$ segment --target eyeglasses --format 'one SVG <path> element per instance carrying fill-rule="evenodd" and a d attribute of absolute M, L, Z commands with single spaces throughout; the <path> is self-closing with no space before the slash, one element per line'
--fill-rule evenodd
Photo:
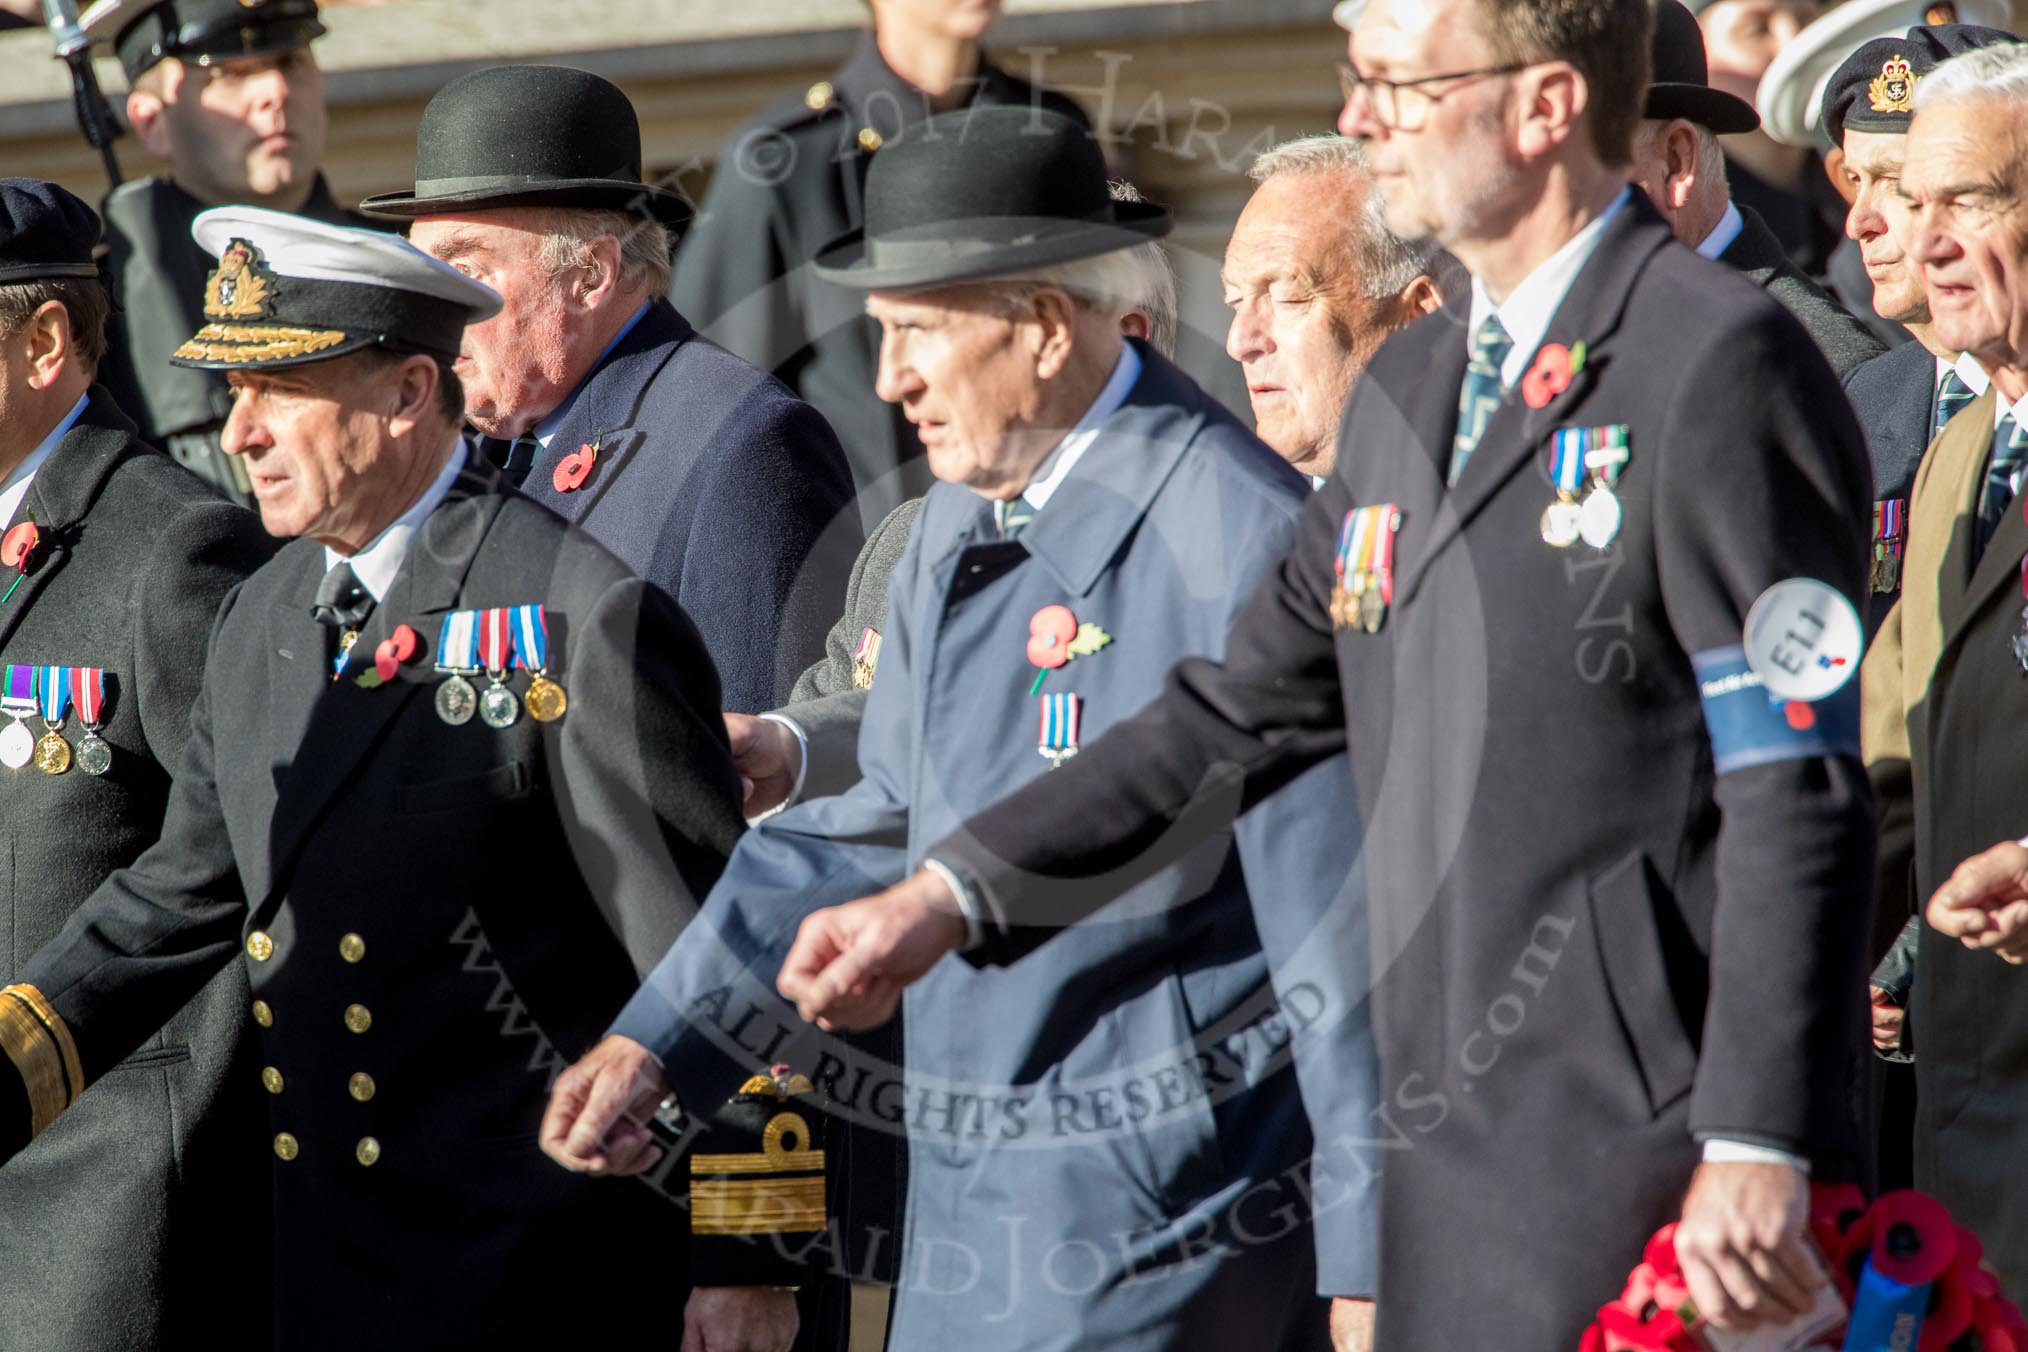
<path fill-rule="evenodd" d="M 1467 86 L 1459 84 L 1440 92 L 1430 93 L 1425 86 L 1447 81 L 1462 81 L 1517 73 L 1534 63 L 1523 62 L 1431 75 L 1411 80 L 1393 81 L 1364 76 L 1346 62 L 1339 62 L 1337 66 L 1342 93 L 1349 104 L 1362 92 L 1368 101 L 1373 117 L 1388 130 L 1412 132 L 1419 130 L 1427 117 L 1429 109 L 1453 92 Z M 1412 110 L 1415 114 L 1412 126 L 1406 113 Z M 1413 93 L 1414 98 L 1404 99 L 1406 93 Z"/>

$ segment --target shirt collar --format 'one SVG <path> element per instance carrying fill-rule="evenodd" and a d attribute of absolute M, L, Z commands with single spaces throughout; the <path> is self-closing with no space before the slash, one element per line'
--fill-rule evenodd
<path fill-rule="evenodd" d="M 80 417 L 89 399 L 89 394 L 79 397 L 65 416 L 25 459 L 0 482 L 0 529 L 12 520 L 29 490 L 36 472 Z"/>
<path fill-rule="evenodd" d="M 2011 405 L 2006 403 L 2003 396 L 1997 396 L 1995 402 L 1994 422 L 1996 430 L 2003 419 L 2011 416 L 2019 426 L 2028 427 L 2028 394 L 2024 394 L 2022 399 Z"/>
<path fill-rule="evenodd" d="M 1744 224 L 1743 217 L 1735 204 L 1728 200 L 1726 210 L 1720 221 L 1697 247 L 1696 252 L 1704 258 L 1715 261 L 1743 234 Z"/>
<path fill-rule="evenodd" d="M 364 547 L 348 558 L 327 546 L 324 552 L 327 572 L 342 562 L 349 563 L 360 582 L 378 602 L 384 599 L 405 558 L 415 533 L 446 497 L 453 482 L 464 467 L 467 451 L 460 438 L 439 474 L 413 505 Z"/>
<path fill-rule="evenodd" d="M 1503 386 L 1512 386 L 1520 380 L 1569 289 L 1596 248 L 1608 224 L 1628 204 L 1631 189 L 1624 187 L 1605 209 L 1525 278 L 1504 301 L 1495 305 L 1478 276 L 1472 278 L 1468 343 L 1489 315 L 1497 315 L 1514 344 L 1500 370 Z"/>
<path fill-rule="evenodd" d="M 1979 363 L 1969 353 L 1959 354 L 1954 363 L 1939 357 L 1935 358 L 1936 368 L 1935 386 L 1940 390 L 1946 374 L 1954 371 L 1975 397 L 1983 397 L 1990 386 L 1990 378 Z"/>
<path fill-rule="evenodd" d="M 551 438 L 582 392 L 618 345 L 632 332 L 648 311 L 651 303 L 645 301 L 619 330 L 601 352 L 577 387 L 555 408 L 538 423 L 534 430 L 535 439 L 546 449 Z"/>
<path fill-rule="evenodd" d="M 1022 492 L 1033 511 L 1039 512 L 1096 439 L 1103 425 L 1123 405 L 1142 372 L 1143 361 L 1131 342 L 1126 342 L 1109 379 L 1083 417 L 1043 461 Z"/>

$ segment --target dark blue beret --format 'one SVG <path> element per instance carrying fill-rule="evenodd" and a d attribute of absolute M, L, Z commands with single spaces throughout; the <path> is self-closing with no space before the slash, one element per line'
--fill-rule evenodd
<path fill-rule="evenodd" d="M 1922 79 L 1948 58 L 1976 49 L 2022 41 L 2016 36 L 2003 30 L 1973 25 L 1939 25 L 1911 27 L 1905 36 L 1874 39 L 1863 45 L 1839 66 L 1825 86 L 1819 122 L 1834 146 L 1841 144 L 1844 130 L 1905 135 L 1913 119 L 1914 92 Z"/>
<path fill-rule="evenodd" d="M 0 178 L 0 284 L 43 278 L 97 277 L 93 254 L 102 234 L 99 217 L 84 201 L 58 185 L 34 178 Z"/>

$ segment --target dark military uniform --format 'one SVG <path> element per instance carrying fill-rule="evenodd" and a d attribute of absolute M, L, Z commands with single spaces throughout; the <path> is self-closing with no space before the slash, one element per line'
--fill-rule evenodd
<path fill-rule="evenodd" d="M 819 280 L 805 267 L 819 250 L 863 224 L 862 190 L 867 167 L 884 143 L 932 114 L 928 98 L 887 67 L 870 32 L 831 78 L 777 104 L 741 127 L 722 149 L 710 189 L 678 252 L 671 300 L 705 335 L 782 380 L 831 422 L 850 460 L 865 529 L 870 530 L 905 499 L 922 495 L 932 481 L 914 431 L 899 409 L 874 394 L 880 330 L 864 312 L 862 297 Z M 984 63 L 974 78 L 972 101 L 985 105 L 1034 103 L 1088 121 L 1072 101 Z"/>

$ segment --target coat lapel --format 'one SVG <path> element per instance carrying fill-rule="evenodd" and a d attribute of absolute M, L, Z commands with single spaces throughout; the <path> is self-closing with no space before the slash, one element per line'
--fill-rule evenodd
<path fill-rule="evenodd" d="M 281 606 L 304 620 L 277 615 L 276 626 L 303 644 L 315 643 L 309 676 L 303 673 L 300 648 L 285 680 L 290 697 L 308 699 L 311 709 L 298 746 L 277 748 L 277 763 L 288 764 L 269 832 L 269 883 L 286 876 L 295 854 L 333 797 L 351 778 L 397 716 L 429 683 L 438 625 L 430 622 L 455 606 L 469 568 L 505 499 L 499 471 L 470 464 L 418 532 L 393 583 L 361 632 L 344 675 L 334 682 L 323 659 L 325 641 L 309 611 L 315 581 Z M 402 623 L 410 623 L 420 641 L 416 654 L 394 681 L 374 688 L 361 688 L 356 677 L 372 669 L 374 649 Z"/>
<path fill-rule="evenodd" d="M 1941 594 L 1946 647 L 1998 597 L 2022 601 L 2022 562 L 2028 551 L 2028 519 L 2023 519 L 2028 496 L 2017 495 L 2005 510 L 1985 551 L 1974 557 L 1977 510 L 1991 448 L 1991 412 L 1982 419 L 1959 418 L 1952 424 L 1969 423 L 1965 435 L 1967 458 L 1978 461 L 1966 487 L 1968 491 L 1945 558 Z"/>
<path fill-rule="evenodd" d="M 658 299 L 582 383 L 545 450 L 538 457 L 521 490 L 571 522 L 582 522 L 611 488 L 625 463 L 640 451 L 647 438 L 637 425 L 642 395 L 681 344 L 695 336 L 690 324 L 665 300 Z M 596 441 L 599 453 L 589 476 L 578 489 L 565 493 L 555 487 L 554 472 L 559 460 Z"/>
<path fill-rule="evenodd" d="M 136 428 L 117 408 L 102 388 L 94 386 L 78 419 L 39 468 L 13 519 L 2 530 L 32 519 L 38 527 L 40 541 L 29 572 L 14 586 L 16 575 L 11 569 L 0 575 L 0 594 L 13 585 L 12 594 L 0 608 L 0 648 L 6 645 L 42 589 L 65 564 L 76 541 L 82 521 L 117 464 L 136 451 Z"/>

